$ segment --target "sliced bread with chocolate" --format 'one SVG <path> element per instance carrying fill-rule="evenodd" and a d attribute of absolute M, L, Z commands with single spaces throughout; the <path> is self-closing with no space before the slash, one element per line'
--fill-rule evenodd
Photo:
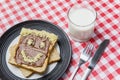
<path fill-rule="evenodd" d="M 58 36 L 52 33 L 44 31 L 45 30 L 40 31 L 33 29 L 22 28 L 20 35 L 19 41 L 17 47 L 16 47 L 14 52 L 12 52 L 12 56 L 10 57 L 9 62 L 10 63 L 19 67 L 22 67 L 35 72 L 41 73 L 45 72 L 46 69 L 48 65 L 50 55 L 51 51 L 53 48 L 56 42 L 57 42 Z"/>

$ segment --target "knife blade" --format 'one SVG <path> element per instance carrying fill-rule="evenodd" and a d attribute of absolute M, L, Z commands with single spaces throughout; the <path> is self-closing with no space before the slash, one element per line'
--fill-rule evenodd
<path fill-rule="evenodd" d="M 91 61 L 86 71 L 85 72 L 85 73 L 81 79 L 82 80 L 86 80 L 90 73 L 93 69 L 99 60 L 103 53 L 105 49 L 108 45 L 109 44 L 109 40 L 107 39 L 105 39 L 100 45 L 96 52 L 95 53 L 92 59 L 91 60 Z"/>

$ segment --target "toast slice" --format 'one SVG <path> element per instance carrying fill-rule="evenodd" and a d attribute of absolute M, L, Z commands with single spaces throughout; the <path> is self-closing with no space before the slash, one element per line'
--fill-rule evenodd
<path fill-rule="evenodd" d="M 56 62 L 60 60 L 60 53 L 56 50 L 58 49 L 54 48 L 51 53 L 50 55 L 49 64 L 54 63 L 52 62 Z M 24 68 L 18 67 L 21 71 L 24 76 L 27 77 L 31 76 L 34 72 L 30 70 Z M 12 57 L 13 54 L 11 53 L 15 52 L 15 48 L 17 47 L 17 43 L 16 45 L 11 46 L 9 50 Z"/>
<path fill-rule="evenodd" d="M 47 32 L 43 30 L 41 31 L 24 28 L 22 28 L 20 35 L 20 37 L 17 47 L 15 47 L 15 51 L 12 51 L 12 55 L 10 56 L 9 63 L 10 63 L 18 67 L 20 67 L 36 72 L 40 73 L 44 73 L 48 65 L 50 55 L 51 51 L 56 43 L 58 38 L 58 36 L 52 33 Z"/>

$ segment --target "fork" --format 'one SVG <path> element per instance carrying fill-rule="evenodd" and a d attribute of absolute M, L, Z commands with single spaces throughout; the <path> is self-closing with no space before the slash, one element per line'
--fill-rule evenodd
<path fill-rule="evenodd" d="M 79 63 L 77 67 L 76 67 L 69 80 L 73 80 L 74 77 L 77 71 L 81 65 L 87 61 L 88 61 L 92 54 L 93 46 L 92 44 L 88 44 L 85 48 L 81 54 Z"/>

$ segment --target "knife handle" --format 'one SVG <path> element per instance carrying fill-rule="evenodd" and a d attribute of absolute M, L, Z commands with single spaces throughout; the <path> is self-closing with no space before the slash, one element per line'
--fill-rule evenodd
<path fill-rule="evenodd" d="M 86 80 L 92 70 L 88 68 L 87 69 L 85 72 L 85 73 L 81 79 L 82 80 Z"/>

